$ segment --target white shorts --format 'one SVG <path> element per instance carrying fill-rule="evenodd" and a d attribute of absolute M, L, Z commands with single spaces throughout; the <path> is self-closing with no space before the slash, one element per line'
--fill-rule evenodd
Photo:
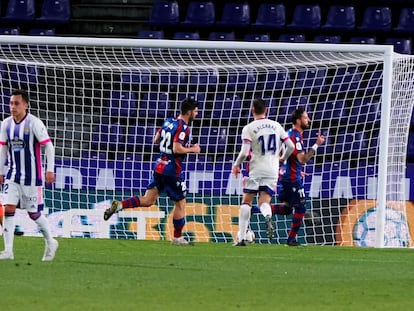
<path fill-rule="evenodd" d="M 43 197 L 42 186 L 29 186 L 21 185 L 12 181 L 6 181 L 3 189 L 4 191 L 2 205 L 19 205 L 19 208 L 24 209 L 28 212 L 34 213 L 43 210 Z"/>
<path fill-rule="evenodd" d="M 243 184 L 243 191 L 246 193 L 256 193 L 260 191 L 264 191 L 270 194 L 270 195 L 274 195 L 276 192 L 276 190 L 278 178 L 274 177 L 264 177 L 258 178 L 250 177 L 246 177 Z"/>

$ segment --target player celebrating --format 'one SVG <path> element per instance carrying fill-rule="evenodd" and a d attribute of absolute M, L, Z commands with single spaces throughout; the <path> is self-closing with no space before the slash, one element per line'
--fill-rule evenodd
<path fill-rule="evenodd" d="M 275 192 L 279 167 L 279 161 L 283 161 L 294 151 L 294 145 L 289 139 L 288 135 L 279 123 L 266 118 L 267 110 L 265 101 L 261 99 L 255 99 L 251 109 L 254 120 L 243 128 L 242 133 L 242 147 L 238 156 L 232 168 L 233 174 L 237 177 L 240 172 L 240 165 L 249 155 L 249 168 L 247 180 L 244 186 L 242 202 L 239 213 L 239 231 L 238 235 L 240 239 L 234 246 L 245 246 L 248 244 L 246 240 L 246 232 L 249 224 L 252 204 L 255 196 L 259 193 L 258 203 L 260 211 L 265 218 L 268 238 L 272 239 L 275 228 L 271 217 L 272 213 L 270 205 L 270 201 Z M 280 141 L 283 141 L 286 147 L 284 153 L 279 159 Z"/>
<path fill-rule="evenodd" d="M 108 220 L 113 214 L 125 208 L 146 207 L 154 205 L 159 196 L 160 192 L 165 192 L 174 202 L 173 218 L 174 236 L 172 243 L 176 245 L 191 245 L 182 235 L 182 231 L 185 224 L 186 185 L 183 177 L 182 164 L 186 154 L 191 153 L 200 153 L 200 148 L 198 144 L 187 146 L 189 142 L 190 130 L 189 125 L 198 113 L 198 102 L 192 99 L 186 99 L 181 104 L 181 114 L 176 118 L 167 118 L 155 135 L 154 142 L 159 145 L 160 154 L 156 162 L 152 178 L 148 186 L 144 196 L 136 196 L 120 201 L 114 200 L 111 205 L 104 213 L 104 220 Z"/>
<path fill-rule="evenodd" d="M 294 211 L 290 230 L 287 241 L 287 245 L 292 246 L 300 246 L 296 239 L 297 233 L 303 223 L 306 210 L 305 199 L 305 195 L 303 183 L 302 168 L 314 155 L 317 149 L 325 140 L 324 136 L 319 133 L 315 144 L 306 152 L 303 143 L 303 131 L 309 128 L 311 121 L 306 111 L 302 108 L 297 108 L 292 115 L 292 120 L 293 128 L 288 130 L 288 134 L 295 147 L 293 152 L 287 160 L 282 169 L 281 184 L 281 188 L 279 198 L 285 204 L 276 205 L 272 206 L 273 212 L 280 215 L 290 215 Z"/>
<path fill-rule="evenodd" d="M 45 146 L 45 153 L 47 164 L 45 183 L 53 183 L 55 179 L 54 168 L 54 147 L 42 121 L 28 112 L 29 100 L 27 93 L 23 90 L 14 90 L 10 100 L 11 116 L 3 121 L 0 131 L 0 167 L 3 168 L 7 157 L 9 166 L 4 187 L 3 205 L 5 210 L 4 223 L 4 240 L 5 250 L 0 253 L 0 259 L 14 259 L 13 246 L 15 226 L 14 217 L 18 203 L 22 209 L 26 209 L 31 219 L 35 221 L 44 237 L 46 245 L 42 261 L 53 261 L 59 243 L 52 237 L 47 219 L 41 212 L 43 208 L 42 179 L 40 146 Z M 4 176 L 0 174 L 0 184 L 4 183 Z"/>

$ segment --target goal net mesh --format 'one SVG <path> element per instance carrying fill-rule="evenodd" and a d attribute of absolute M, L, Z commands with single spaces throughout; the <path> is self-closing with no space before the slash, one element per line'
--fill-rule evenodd
<path fill-rule="evenodd" d="M 405 175 L 407 146 L 413 99 L 413 59 L 394 54 L 389 128 L 381 129 L 384 59 L 381 53 L 234 50 L 132 47 L 88 46 L 2 43 L 0 51 L 1 114 L 2 120 L 9 115 L 9 100 L 12 89 L 21 88 L 29 90 L 31 113 L 42 118 L 56 147 L 56 182 L 52 186 L 46 185 L 45 197 L 46 213 L 51 223 L 54 235 L 64 237 L 78 237 L 167 240 L 172 238 L 172 201 L 162 195 L 155 206 L 122 211 L 105 222 L 101 216 L 112 200 L 143 194 L 150 179 L 158 150 L 152 141 L 155 132 L 165 118 L 178 115 L 181 100 L 190 96 L 199 101 L 199 117 L 193 121 L 191 141 L 201 144 L 202 152 L 198 155 L 188 155 L 185 165 L 186 179 L 188 189 L 184 235 L 195 241 L 232 242 L 238 228 L 238 211 L 242 193 L 242 179 L 231 176 L 231 167 L 241 145 L 241 129 L 252 120 L 250 106 L 253 98 L 264 98 L 268 105 L 268 117 L 279 121 L 287 131 L 291 126 L 290 115 L 298 107 L 305 107 L 312 120 L 311 127 L 304 132 L 305 147 L 313 146 L 318 131 L 325 135 L 326 141 L 305 169 L 305 191 L 308 199 L 305 223 L 298 236 L 300 242 L 310 244 L 373 246 L 375 241 L 378 173 L 379 161 L 387 162 L 385 246 L 411 246 L 412 208 L 408 199 Z M 266 236 L 263 216 L 253 212 L 250 225 L 258 243 L 285 243 L 291 220 L 289 216 L 275 216 L 277 230 L 275 239 L 269 241 Z M 18 213 L 17 223 L 27 235 L 39 235 L 35 224 L 23 213 Z M 380 132 L 388 138 L 387 158 L 379 159 Z"/>

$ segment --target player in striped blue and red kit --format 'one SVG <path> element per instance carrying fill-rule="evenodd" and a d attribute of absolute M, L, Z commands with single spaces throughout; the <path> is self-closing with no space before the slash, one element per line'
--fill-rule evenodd
<path fill-rule="evenodd" d="M 154 142 L 159 145 L 160 154 L 156 161 L 153 176 L 148 186 L 144 196 L 134 196 L 121 201 L 114 200 L 111 205 L 104 213 L 104 220 L 108 220 L 113 214 L 123 209 L 138 207 L 148 207 L 154 204 L 158 198 L 161 192 L 165 192 L 174 202 L 173 218 L 174 236 L 172 243 L 176 245 L 189 245 L 189 243 L 182 235 L 182 231 L 185 224 L 186 185 L 184 179 L 182 168 L 183 161 L 187 153 L 200 153 L 200 148 L 198 144 L 189 146 L 190 129 L 189 125 L 198 113 L 198 102 L 192 99 L 188 98 L 181 103 L 181 114 L 176 118 L 167 118 L 155 135 Z"/>
<path fill-rule="evenodd" d="M 303 165 L 307 163 L 315 154 L 318 147 L 325 142 L 324 136 L 319 133 L 315 144 L 305 152 L 303 141 L 303 132 L 310 127 L 310 119 L 307 112 L 302 108 L 297 108 L 292 115 L 292 120 L 293 128 L 289 129 L 287 133 L 294 144 L 295 148 L 293 152 L 286 161 L 281 169 L 281 177 L 280 182 L 281 188 L 278 199 L 285 204 L 277 204 L 272 206 L 272 210 L 273 214 L 285 215 L 289 215 L 293 213 L 291 228 L 288 235 L 287 245 L 292 246 L 298 246 L 300 245 L 296 238 L 298 232 L 303 222 L 306 210 L 305 199 L 305 195 L 303 181 Z"/>
<path fill-rule="evenodd" d="M 45 240 L 45 249 L 42 261 L 53 261 L 59 243 L 52 236 L 47 219 L 41 212 L 44 206 L 42 188 L 42 182 L 43 178 L 40 147 L 44 145 L 47 164 L 45 178 L 45 183 L 53 183 L 55 179 L 54 166 L 54 147 L 45 127 L 42 121 L 28 112 L 29 104 L 28 94 L 23 90 L 14 90 L 10 99 L 10 106 L 11 116 L 5 119 L 2 123 L 0 131 L 0 167 L 2 171 L 8 157 L 8 170 L 5 178 L 3 202 L 5 213 L 3 226 L 5 250 L 0 253 L 0 259 L 14 259 L 13 248 L 13 239 L 15 227 L 14 217 L 17 206 L 27 211 L 31 219 L 38 225 Z M 0 185 L 4 182 L 3 172 L 0 172 Z"/>

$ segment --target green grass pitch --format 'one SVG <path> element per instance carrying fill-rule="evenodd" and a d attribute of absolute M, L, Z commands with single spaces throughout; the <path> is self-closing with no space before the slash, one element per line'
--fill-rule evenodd
<path fill-rule="evenodd" d="M 382 249 L 311 246 L 293 248 L 280 245 L 254 245 L 244 248 L 236 248 L 228 244 L 200 243 L 192 247 L 176 247 L 164 241 L 109 240 L 97 239 L 59 239 L 60 247 L 54 262 L 41 262 L 44 241 L 40 238 L 15 237 L 15 261 L 0 261 L 0 310 L 61 310 L 89 311 L 94 310 L 213 310 L 218 311 L 241 310 L 411 310 L 414 306 L 414 249 Z"/>

